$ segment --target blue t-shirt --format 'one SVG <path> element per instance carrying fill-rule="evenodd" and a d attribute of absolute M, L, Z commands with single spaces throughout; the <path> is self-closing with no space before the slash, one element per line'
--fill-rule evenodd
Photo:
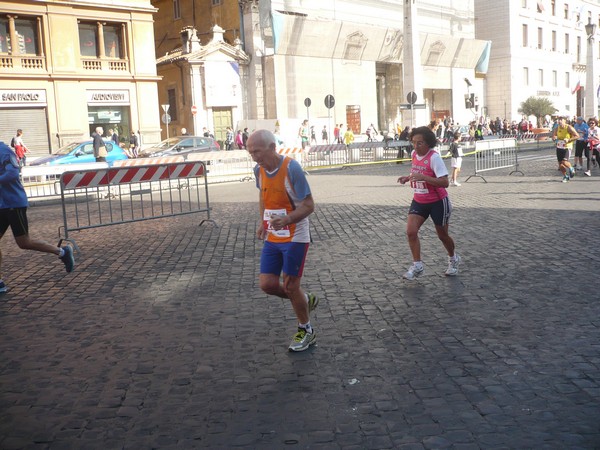
<path fill-rule="evenodd" d="M 580 125 L 577 121 L 574 125 L 574 129 L 576 130 L 579 135 L 578 141 L 579 140 L 587 140 L 589 127 L 587 123 L 583 121 Z"/>

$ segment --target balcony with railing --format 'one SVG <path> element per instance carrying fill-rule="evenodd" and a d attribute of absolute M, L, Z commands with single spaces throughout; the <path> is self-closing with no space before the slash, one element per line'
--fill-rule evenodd
<path fill-rule="evenodd" d="M 0 57 L 0 69 L 7 69 L 11 71 L 25 71 L 40 72 L 46 70 L 46 60 L 45 56 L 23 55 L 14 55 L 2 54 Z"/>
<path fill-rule="evenodd" d="M 113 73 L 111 74 L 129 72 L 129 64 L 128 60 L 124 59 L 93 58 L 82 58 L 82 66 L 85 71 L 96 72 Z"/>

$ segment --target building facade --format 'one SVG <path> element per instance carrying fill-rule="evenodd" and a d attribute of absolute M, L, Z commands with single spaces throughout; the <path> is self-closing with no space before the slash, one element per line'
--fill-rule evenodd
<path fill-rule="evenodd" d="M 0 139 L 8 143 L 18 127 L 23 129 L 25 142 L 33 155 L 47 154 L 71 142 L 87 139 L 96 126 L 115 129 L 123 141 L 128 140 L 131 130 L 139 131 L 145 144 L 154 143 L 160 140 L 159 110 L 155 53 L 153 42 L 153 8 L 148 0 L 117 0 L 109 2 L 42 0 L 8 0 L 0 3 Z"/>
<path fill-rule="evenodd" d="M 248 58 L 241 46 L 239 5 L 237 0 L 152 0 L 152 5 L 158 9 L 155 15 L 155 41 L 157 56 L 157 71 L 161 78 L 159 85 L 159 96 L 161 104 L 169 105 L 169 126 L 163 125 L 162 137 L 180 135 L 183 128 L 191 135 L 202 135 L 205 128 L 220 141 L 224 141 L 227 127 L 235 128 L 243 118 L 243 79 Z"/>
<path fill-rule="evenodd" d="M 356 132 L 363 132 L 372 123 L 380 130 L 395 130 L 396 125 L 424 124 L 433 117 L 452 116 L 463 124 L 477 116 L 479 107 L 466 107 L 465 97 L 474 94 L 483 103 L 483 71 L 476 70 L 490 43 L 476 39 L 473 0 L 453 0 L 441 3 L 434 0 L 387 1 L 383 0 L 335 0 L 324 2 L 317 0 L 152 0 L 158 9 L 155 26 L 157 54 L 163 58 L 180 47 L 179 32 L 187 25 L 193 26 L 202 45 L 212 37 L 208 19 L 224 28 L 224 42 L 234 46 L 238 37 L 248 58 L 242 65 L 242 120 L 237 127 L 278 129 L 294 138 L 300 121 L 307 117 L 319 129 L 339 123 L 349 124 Z M 184 95 L 183 86 L 174 77 L 171 81 L 178 103 L 189 102 L 189 92 Z M 415 21 L 410 23 L 411 39 L 407 39 L 404 19 L 408 5 L 414 13 Z M 417 88 L 415 110 L 408 109 L 407 95 Z M 190 127 L 193 118 L 185 116 L 176 126 Z M 335 100 L 326 104 L 325 97 Z"/>
<path fill-rule="evenodd" d="M 426 0 L 386 1 L 337 0 L 325 3 L 315 0 L 241 0 L 244 48 L 250 56 L 247 113 L 249 119 L 268 119 L 295 118 L 296 122 L 310 114 L 311 122 L 342 123 L 361 133 L 372 123 L 379 130 L 394 130 L 397 125 L 423 125 L 434 117 L 453 116 L 456 121 L 467 123 L 478 115 L 478 106 L 465 104 L 465 95 L 482 98 L 485 55 L 490 42 L 475 39 L 474 2 L 466 0 L 443 2 Z M 409 110 L 408 95 L 415 92 L 415 109 Z M 335 100 L 333 107 L 328 108 L 324 100 L 330 94 Z M 309 112 L 304 104 L 307 98 L 311 100 Z"/>
<path fill-rule="evenodd" d="M 586 86 L 586 73 L 589 68 L 586 60 L 587 50 L 587 35 L 584 26 L 590 22 L 600 27 L 600 5 L 598 1 L 538 0 L 498 1 L 475 0 L 476 38 L 493 40 L 485 89 L 486 111 L 492 117 L 499 117 L 517 121 L 523 116 L 519 111 L 521 103 L 531 96 L 544 97 L 551 101 L 559 115 L 574 116 L 583 115 L 585 91 L 590 88 L 597 97 L 598 81 L 597 75 L 592 86 Z M 594 44 L 594 53 L 598 55 L 598 38 Z"/>

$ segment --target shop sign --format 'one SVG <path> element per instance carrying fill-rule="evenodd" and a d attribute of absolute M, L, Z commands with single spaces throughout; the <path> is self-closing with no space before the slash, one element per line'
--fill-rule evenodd
<path fill-rule="evenodd" d="M 46 90 L 6 90 L 2 89 L 0 92 L 0 106 L 46 106 Z"/>
<path fill-rule="evenodd" d="M 116 105 L 129 105 L 130 101 L 129 94 L 129 90 L 87 90 L 87 103 L 93 105 L 107 104 Z"/>

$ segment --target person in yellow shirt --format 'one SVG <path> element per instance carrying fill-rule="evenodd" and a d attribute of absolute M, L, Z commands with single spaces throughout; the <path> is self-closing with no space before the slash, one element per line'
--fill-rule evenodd
<path fill-rule="evenodd" d="M 354 142 L 354 135 L 350 126 L 348 126 L 347 130 L 344 134 L 344 138 L 343 136 L 345 146 L 346 145 L 348 145 Z"/>
<path fill-rule="evenodd" d="M 575 171 L 569 161 L 569 155 L 575 141 L 579 138 L 579 135 L 573 126 L 572 126 L 566 122 L 566 118 L 562 117 L 558 120 L 558 124 L 553 133 L 553 139 L 556 144 L 556 153 L 559 169 L 563 175 L 562 183 L 567 182 L 575 175 Z"/>

